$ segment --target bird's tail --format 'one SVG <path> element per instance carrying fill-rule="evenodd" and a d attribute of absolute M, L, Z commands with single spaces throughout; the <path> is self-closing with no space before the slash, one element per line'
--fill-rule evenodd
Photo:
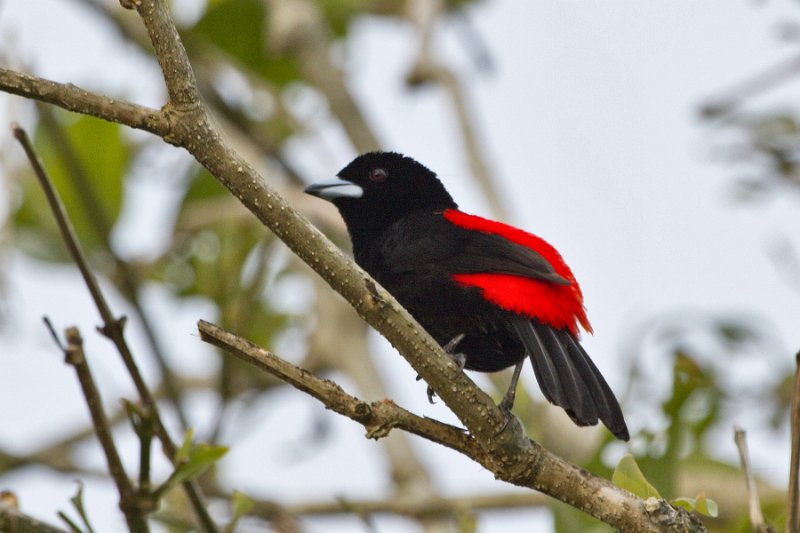
<path fill-rule="evenodd" d="M 581 426 L 595 425 L 600 419 L 616 437 L 625 441 L 629 440 L 629 433 L 619 403 L 601 374 L 577 340 L 567 329 L 556 329 L 531 320 L 520 319 L 514 322 L 514 326 L 532 362 L 538 383 L 547 400 L 563 408 L 576 424 Z"/>

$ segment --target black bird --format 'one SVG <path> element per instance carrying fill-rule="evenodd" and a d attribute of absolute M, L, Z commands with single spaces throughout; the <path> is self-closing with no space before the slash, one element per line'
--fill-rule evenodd
<path fill-rule="evenodd" d="M 463 362 L 463 368 L 490 373 L 515 365 L 511 386 L 499 406 L 507 411 L 512 407 L 518 378 L 526 355 L 530 357 L 539 385 L 548 401 L 562 407 L 577 425 L 586 426 L 602 421 L 618 439 L 629 440 L 629 434 L 619 405 L 611 389 L 579 343 L 578 325 L 591 332 L 578 282 L 558 252 L 543 239 L 512 226 L 463 213 L 434 173 L 413 159 L 397 153 L 375 152 L 361 155 L 340 171 L 337 178 L 310 185 L 305 192 L 332 202 L 339 209 L 348 229 L 356 262 L 390 292 L 436 340 Z"/>

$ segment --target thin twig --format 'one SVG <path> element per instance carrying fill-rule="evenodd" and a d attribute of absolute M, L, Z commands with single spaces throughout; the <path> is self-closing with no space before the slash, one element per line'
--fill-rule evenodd
<path fill-rule="evenodd" d="M 14 454 L 0 448 L 0 476 L 15 469 L 35 464 L 46 466 L 56 471 L 68 473 L 77 473 L 97 477 L 107 477 L 108 473 L 103 470 L 87 468 L 76 464 L 72 457 L 73 448 L 94 435 L 94 428 L 90 425 L 79 429 L 57 441 L 25 454 Z M 193 380 L 182 380 L 180 385 L 182 390 L 207 390 L 211 382 L 205 379 Z M 107 417 L 112 427 L 129 419 L 125 408 L 118 408 Z M 163 387 L 154 391 L 154 398 L 158 400 L 164 397 Z M 60 343 L 60 339 L 56 338 L 56 344 Z M 135 408 L 141 408 L 138 404 Z"/>
<path fill-rule="evenodd" d="M 149 531 L 146 519 L 139 506 L 135 490 L 124 468 L 112 436 L 110 425 L 103 408 L 101 399 L 93 378 L 83 350 L 83 341 L 77 328 L 72 327 L 65 329 L 66 345 L 64 352 L 66 362 L 75 368 L 93 423 L 94 429 L 102 448 L 108 464 L 109 472 L 116 485 L 120 495 L 119 506 L 125 516 L 129 529 L 134 533 L 145 533 Z"/>
<path fill-rule="evenodd" d="M 800 521 L 800 490 L 798 478 L 800 475 L 800 433 L 800 351 L 796 356 L 796 365 L 794 385 L 792 394 L 791 411 L 791 444 L 790 477 L 787 497 L 788 499 L 787 505 L 788 513 L 785 531 L 787 533 L 797 533 L 800 529 L 798 522 Z"/>
<path fill-rule="evenodd" d="M 747 100 L 790 80 L 800 74 L 800 56 L 795 56 L 769 68 L 743 81 L 719 95 L 708 99 L 706 103 L 701 106 L 700 112 L 704 117 L 715 118 L 730 113 L 740 106 Z"/>
<path fill-rule="evenodd" d="M 308 0 L 266 0 L 270 26 L 266 32 L 270 48 L 277 53 L 291 53 L 296 61 L 304 77 L 320 91 L 326 98 L 331 111 L 340 122 L 351 142 L 359 153 L 380 150 L 380 142 L 367 121 L 356 100 L 352 97 L 341 71 L 332 61 L 330 51 L 330 30 L 319 3 Z"/>
<path fill-rule="evenodd" d="M 26 132 L 15 122 L 11 127 L 13 133 L 23 148 L 44 192 L 66 245 L 77 265 L 88 289 L 103 320 L 107 324 L 115 320 L 106 301 L 101 292 L 96 278 L 89 267 L 88 262 L 77 240 L 74 230 L 61 201 L 40 161 Z"/>
<path fill-rule="evenodd" d="M 526 492 L 450 497 L 452 498 L 436 497 L 432 498 L 394 495 L 382 500 L 357 500 L 338 498 L 333 501 L 310 502 L 291 505 L 284 505 L 268 500 L 254 500 L 254 506 L 250 514 L 271 521 L 284 517 L 357 515 L 362 516 L 378 514 L 388 514 L 418 519 L 437 517 L 451 517 L 455 514 L 465 510 L 474 511 L 497 511 L 540 507 L 550 505 L 551 499 L 541 493 L 533 492 Z M 228 500 L 232 499 L 229 493 L 220 492 L 215 495 Z"/>
<path fill-rule="evenodd" d="M 151 351 L 159 369 L 167 397 L 173 405 L 181 425 L 184 430 L 188 427 L 188 421 L 181 402 L 180 393 L 176 385 L 174 374 L 168 363 L 149 316 L 144 311 L 139 294 L 139 280 L 130 265 L 115 252 L 110 239 L 112 223 L 101 202 L 91 185 L 87 170 L 50 110 L 45 105 L 40 105 L 40 121 L 53 140 L 55 149 L 63 161 L 77 192 L 75 196 L 81 203 L 96 237 L 110 254 L 116 270 L 119 274 L 121 290 L 133 307 L 136 316 L 142 326 Z M 103 319 L 107 326 L 113 320 L 104 315 Z"/>
<path fill-rule="evenodd" d="M 507 217 L 507 211 L 490 172 L 475 122 L 464 86 L 453 71 L 439 63 L 435 58 L 432 49 L 433 33 L 436 23 L 444 8 L 444 3 L 440 0 L 416 0 L 411 2 L 411 17 L 417 27 L 418 41 L 417 57 L 405 79 L 410 87 L 415 87 L 429 83 L 437 83 L 448 94 L 456 117 L 465 155 L 471 171 L 482 190 L 489 206 L 495 215 L 503 218 Z"/>
<path fill-rule="evenodd" d="M 424 499 L 392 498 L 384 500 L 337 500 L 332 502 L 304 503 L 288 506 L 285 510 L 296 516 L 309 515 L 337 515 L 355 512 L 367 514 L 391 514 L 416 518 L 428 516 L 448 516 L 466 509 L 472 511 L 485 510 L 502 510 L 548 506 L 552 500 L 541 493 L 533 492 L 520 493 L 490 494 L 448 498 L 436 498 Z M 253 512 L 258 515 L 258 501 Z"/>
<path fill-rule="evenodd" d="M 145 382 L 124 337 L 124 317 L 118 319 L 114 317 L 81 248 L 63 205 L 36 153 L 25 130 L 16 124 L 12 124 L 12 132 L 24 149 L 47 198 L 65 242 L 84 279 L 104 323 L 100 331 L 114 343 L 134 383 L 144 407 L 152 414 L 155 432 L 161 442 L 165 455 L 173 462 L 178 448 L 171 439 L 161 419 L 155 399 Z M 203 527 L 209 533 L 216 532 L 217 528 L 209 514 L 199 488 L 194 480 L 182 483 L 195 512 Z"/>
<path fill-rule="evenodd" d="M 749 455 L 746 438 L 746 432 L 741 428 L 737 426 L 734 429 L 734 438 L 739 454 L 741 466 L 744 473 L 747 487 L 749 513 L 752 526 L 756 533 L 775 533 L 765 523 L 761 508 L 758 492 L 750 464 Z"/>

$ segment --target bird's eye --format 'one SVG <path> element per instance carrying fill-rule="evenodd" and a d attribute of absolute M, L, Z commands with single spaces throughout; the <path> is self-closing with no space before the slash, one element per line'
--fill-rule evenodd
<path fill-rule="evenodd" d="M 385 180 L 388 176 L 388 172 L 383 168 L 373 168 L 369 173 L 368 178 L 369 176 L 370 181 L 377 182 L 381 182 Z"/>

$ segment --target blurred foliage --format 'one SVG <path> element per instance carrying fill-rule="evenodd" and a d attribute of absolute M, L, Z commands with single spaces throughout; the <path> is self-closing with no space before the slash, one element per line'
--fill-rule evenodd
<path fill-rule="evenodd" d="M 793 110 L 746 113 L 739 111 L 720 118 L 714 125 L 722 129 L 735 140 L 729 142 L 720 149 L 722 158 L 737 169 L 744 168 L 744 172 L 737 170 L 738 177 L 734 181 L 733 194 L 736 199 L 743 202 L 759 201 L 788 192 L 796 194 L 800 191 L 800 116 Z"/>
<path fill-rule="evenodd" d="M 49 125 L 41 122 L 35 133 L 35 142 L 43 163 L 62 198 L 77 234 L 84 246 L 90 253 L 106 249 L 109 237 L 108 232 L 120 213 L 124 194 L 124 179 L 129 169 L 134 146 L 125 140 L 119 125 L 86 116 L 79 116 L 59 111 Z M 18 242 L 22 249 L 37 259 L 61 263 L 70 261 L 59 231 L 40 186 L 32 171 L 26 168 L 20 179 L 21 202 L 11 222 L 19 236 Z"/>
<path fill-rule="evenodd" d="M 290 57 L 276 57 L 268 53 L 266 46 L 266 21 L 265 2 L 258 0 L 217 1 L 209 8 L 197 24 L 185 35 L 188 43 L 199 42 L 205 45 L 212 45 L 225 53 L 236 64 L 247 68 L 260 77 L 272 84 L 283 85 L 301 78 L 295 62 Z"/>

